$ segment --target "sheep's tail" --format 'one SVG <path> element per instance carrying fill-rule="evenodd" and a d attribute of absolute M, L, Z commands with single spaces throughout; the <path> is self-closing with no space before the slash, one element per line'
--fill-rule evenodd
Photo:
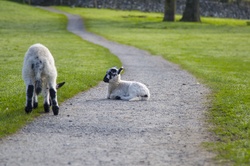
<path fill-rule="evenodd" d="M 35 83 L 35 91 L 37 95 L 41 93 L 42 89 L 42 85 L 41 78 L 40 80 L 36 80 Z"/>
<path fill-rule="evenodd" d="M 41 79 L 42 69 L 43 67 L 42 63 L 37 63 L 34 69 L 35 73 L 35 91 L 37 95 L 41 93 L 42 89 L 42 77 Z"/>

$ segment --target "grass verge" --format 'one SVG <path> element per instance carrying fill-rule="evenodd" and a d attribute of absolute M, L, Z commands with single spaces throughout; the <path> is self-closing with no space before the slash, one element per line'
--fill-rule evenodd
<path fill-rule="evenodd" d="M 24 55 L 30 45 L 37 43 L 41 43 L 48 47 L 54 57 L 58 72 L 58 82 L 66 81 L 66 84 L 58 92 L 58 100 L 61 102 L 69 98 L 82 91 L 84 91 L 98 84 L 102 79 L 108 67 L 115 66 L 115 65 L 120 66 L 121 64 L 117 57 L 112 55 L 108 50 L 84 41 L 79 37 L 73 34 L 69 33 L 66 29 L 67 20 L 65 16 L 52 13 L 37 8 L 8 1 L 0 1 L 0 46 L 0 79 L 0 138 L 10 134 L 14 133 L 26 124 L 30 122 L 36 117 L 43 113 L 43 100 L 41 96 L 39 98 L 39 108 L 35 110 L 30 114 L 26 115 L 24 110 L 25 102 L 25 85 L 22 79 L 22 68 Z"/>
<path fill-rule="evenodd" d="M 59 9 L 72 13 L 81 15 L 84 19 L 88 30 L 95 33 L 103 36 L 111 40 L 130 45 L 146 50 L 156 55 L 161 55 L 168 60 L 178 64 L 183 68 L 192 73 L 204 83 L 212 89 L 212 105 L 209 113 L 210 121 L 213 127 L 212 129 L 219 141 L 210 144 L 209 147 L 215 150 L 218 154 L 218 160 L 222 162 L 230 162 L 236 165 L 248 165 L 250 162 L 250 75 L 250 26 L 247 26 L 247 20 L 224 19 L 208 18 L 202 18 L 202 23 L 165 22 L 162 22 L 162 14 L 152 13 L 145 13 L 134 11 L 122 11 L 78 8 L 56 7 Z"/>

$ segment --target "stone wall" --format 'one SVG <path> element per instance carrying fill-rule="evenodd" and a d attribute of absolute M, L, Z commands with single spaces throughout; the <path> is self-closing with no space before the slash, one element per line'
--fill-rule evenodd
<path fill-rule="evenodd" d="M 59 5 L 67 5 L 72 6 L 94 8 L 94 7 L 101 8 L 115 9 L 124 10 L 137 10 L 147 12 L 164 12 L 164 0 L 32 0 L 33 4 L 40 5 L 50 5 L 54 4 Z M 217 17 L 226 18 L 249 19 L 250 19 L 250 7 L 246 5 L 239 5 L 231 3 L 232 4 L 222 3 L 217 2 L 219 1 L 207 0 L 200 0 L 200 8 L 201 16 Z M 185 4 L 186 0 L 177 0 L 176 9 L 176 14 L 182 14 L 185 8 Z"/>

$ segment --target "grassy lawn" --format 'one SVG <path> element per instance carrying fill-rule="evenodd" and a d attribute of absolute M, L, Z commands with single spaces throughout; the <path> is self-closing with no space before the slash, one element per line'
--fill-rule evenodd
<path fill-rule="evenodd" d="M 117 57 L 112 55 L 108 50 L 84 41 L 80 38 L 66 31 L 67 18 L 62 15 L 54 14 L 34 7 L 1 0 L 0 5 L 0 76 L 1 79 L 0 84 L 0 138 L 15 132 L 23 126 L 31 121 L 36 117 L 43 114 L 43 100 L 41 96 L 39 99 L 39 108 L 33 111 L 31 114 L 27 115 L 24 110 L 25 104 L 25 85 L 22 79 L 22 68 L 24 55 L 30 45 L 37 43 L 41 43 L 49 48 L 55 59 L 58 72 L 58 82 L 66 81 L 66 84 L 58 92 L 58 100 L 61 102 L 73 96 L 78 93 L 96 85 L 101 81 L 108 67 L 115 66 L 115 65 L 120 66 L 121 64 Z"/>
<path fill-rule="evenodd" d="M 247 26 L 246 20 L 220 19 L 210 18 L 202 18 L 202 23 L 162 22 L 162 14 L 152 13 L 145 13 L 133 11 L 122 11 L 78 8 L 56 7 L 59 9 L 72 13 L 81 15 L 85 20 L 87 28 L 90 31 L 104 36 L 109 39 L 146 50 L 156 55 L 161 55 L 168 60 L 178 64 L 183 68 L 195 75 L 201 82 L 206 84 L 212 91 L 212 99 L 211 108 L 209 111 L 209 121 L 211 125 L 211 129 L 215 134 L 218 141 L 209 144 L 208 148 L 211 148 L 218 153 L 218 160 L 221 162 L 230 162 L 236 165 L 248 165 L 250 162 L 250 70 L 250 26 Z"/>

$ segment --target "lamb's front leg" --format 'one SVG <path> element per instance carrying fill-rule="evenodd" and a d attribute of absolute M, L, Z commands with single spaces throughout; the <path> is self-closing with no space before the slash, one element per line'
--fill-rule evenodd
<path fill-rule="evenodd" d="M 110 86 L 109 85 L 108 90 L 107 99 L 111 99 L 111 94 L 112 90 Z"/>
<path fill-rule="evenodd" d="M 129 101 L 133 100 L 134 96 L 116 96 L 116 98 L 121 98 L 119 99 Z"/>
<path fill-rule="evenodd" d="M 127 101 L 131 99 L 131 96 L 126 96 L 118 94 L 111 94 L 110 97 L 110 99 L 117 100 L 127 100 Z"/>
<path fill-rule="evenodd" d="M 138 100 L 138 97 L 134 94 L 128 94 L 130 95 L 122 94 L 112 94 L 111 97 L 111 99 L 119 100 L 123 100 L 128 101 Z"/>

